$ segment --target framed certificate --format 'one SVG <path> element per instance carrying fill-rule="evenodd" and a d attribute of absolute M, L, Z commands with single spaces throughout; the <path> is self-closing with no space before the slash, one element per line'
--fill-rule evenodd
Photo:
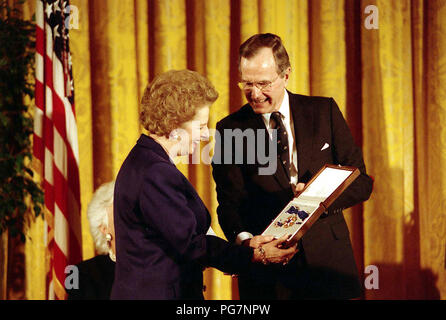
<path fill-rule="evenodd" d="M 352 167 L 325 164 L 318 172 L 306 185 L 304 189 L 293 198 L 285 207 L 265 230 L 261 235 L 270 235 L 279 238 L 289 233 L 288 245 L 292 245 L 300 239 L 320 216 L 336 199 L 360 174 L 359 169 Z"/>

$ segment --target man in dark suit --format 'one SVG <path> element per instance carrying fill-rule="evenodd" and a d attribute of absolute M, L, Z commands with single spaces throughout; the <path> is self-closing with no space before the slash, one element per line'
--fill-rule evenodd
<path fill-rule="evenodd" d="M 219 222 L 228 240 L 253 246 L 258 239 L 252 235 L 261 234 L 281 210 L 324 164 L 335 164 L 358 167 L 361 174 L 328 209 L 299 242 L 299 251 L 287 265 L 260 266 L 245 274 L 239 276 L 240 299 L 294 299 L 305 298 L 316 299 L 323 298 L 346 299 L 360 296 L 361 288 L 346 223 L 341 210 L 367 200 L 371 194 L 373 182 L 366 172 L 361 150 L 355 144 L 349 129 L 338 107 L 332 98 L 303 96 L 286 91 L 291 70 L 288 55 L 278 36 L 271 34 L 256 34 L 240 46 L 239 68 L 241 79 L 240 85 L 249 103 L 217 123 L 216 145 L 213 163 L 213 175 L 217 188 Z M 276 145 L 278 154 L 266 164 L 260 161 L 261 145 L 271 155 L 276 155 L 269 146 L 276 136 L 275 128 L 280 142 Z M 256 141 L 248 141 L 250 136 L 246 133 L 243 147 L 234 144 L 235 132 L 253 132 Z M 267 166 L 277 169 L 271 174 L 265 174 L 260 171 Z M 230 152 L 230 162 L 225 156 Z M 242 157 L 237 150 L 243 150 Z M 250 153 L 254 152 L 255 156 L 250 158 Z"/>

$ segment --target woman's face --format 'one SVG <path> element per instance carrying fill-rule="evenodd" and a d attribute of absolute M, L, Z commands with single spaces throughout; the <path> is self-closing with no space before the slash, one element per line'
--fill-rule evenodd
<path fill-rule="evenodd" d="M 113 215 L 113 204 L 112 204 L 106 207 L 107 220 L 107 223 L 101 224 L 99 228 L 102 233 L 103 233 L 105 237 L 107 234 L 111 234 L 111 239 L 110 243 L 111 249 L 114 254 L 116 253 L 115 248 L 115 233 Z"/>
<path fill-rule="evenodd" d="M 195 151 L 196 147 L 200 144 L 200 141 L 205 141 L 209 140 L 209 131 L 208 127 L 209 113 L 209 109 L 210 105 L 206 105 L 198 109 L 193 119 L 182 124 L 181 128 L 176 130 L 179 137 L 179 156 L 183 156 L 191 154 Z"/>
<path fill-rule="evenodd" d="M 115 253 L 115 231 L 114 227 L 113 210 L 113 204 L 107 207 L 108 232 L 109 233 L 112 235 L 111 246 L 112 252 Z"/>

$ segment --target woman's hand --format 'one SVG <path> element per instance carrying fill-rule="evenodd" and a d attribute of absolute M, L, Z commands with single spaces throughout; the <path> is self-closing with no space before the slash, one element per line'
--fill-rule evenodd
<path fill-rule="evenodd" d="M 298 252 L 297 244 L 289 248 L 281 248 L 282 244 L 288 239 L 289 235 L 285 235 L 280 238 L 259 246 L 259 247 L 254 250 L 252 261 L 255 262 L 260 262 L 264 264 L 275 263 L 280 263 L 287 264 L 290 259 Z"/>

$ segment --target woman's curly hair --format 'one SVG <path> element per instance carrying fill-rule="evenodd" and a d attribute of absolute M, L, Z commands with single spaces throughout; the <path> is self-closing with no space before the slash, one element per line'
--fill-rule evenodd
<path fill-rule="evenodd" d="M 196 72 L 188 70 L 171 70 L 157 76 L 145 89 L 141 102 L 140 122 L 149 133 L 167 137 L 172 131 L 193 118 L 197 110 L 216 101 L 218 94 L 211 82 L 203 76 Z"/>

